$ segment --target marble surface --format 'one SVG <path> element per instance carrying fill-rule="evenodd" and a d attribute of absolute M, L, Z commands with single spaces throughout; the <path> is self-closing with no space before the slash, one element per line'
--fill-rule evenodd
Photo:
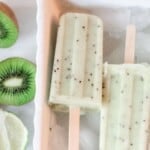
<path fill-rule="evenodd" d="M 104 6 L 104 5 L 112 7 L 121 7 L 119 6 L 124 7 L 137 6 L 149 8 L 150 6 L 150 1 L 148 0 L 114 0 L 116 1 L 112 0 L 91 0 L 93 1 L 89 0 L 81 0 L 83 1 L 75 0 L 68 0 L 70 1 L 81 6 L 81 5 L 84 6 L 90 6 L 88 5 L 93 6 L 98 6 L 96 5 Z"/>
<path fill-rule="evenodd" d="M 0 61 L 10 57 L 12 57 L 16 56 L 25 58 L 35 63 L 36 53 L 37 49 L 36 44 L 36 30 L 37 32 L 36 25 L 36 1 L 34 0 L 30 1 L 30 0 L 23 1 L 17 0 L 3 0 L 3 2 L 7 3 L 14 11 L 14 12 L 16 15 L 18 21 L 19 27 L 19 37 L 17 41 L 12 47 L 5 49 L 0 48 Z M 34 130 L 33 126 L 34 106 L 34 105 L 33 101 L 29 103 L 22 106 L 17 107 L 9 106 L 0 106 L 0 108 L 2 108 L 5 110 L 7 110 L 16 114 L 23 122 L 28 129 L 29 133 L 29 138 L 27 148 L 27 150 L 33 150 L 32 146 L 32 142 Z"/>

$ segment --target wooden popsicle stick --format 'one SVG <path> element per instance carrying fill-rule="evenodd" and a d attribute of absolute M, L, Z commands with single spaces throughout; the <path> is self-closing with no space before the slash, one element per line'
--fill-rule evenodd
<path fill-rule="evenodd" d="M 69 137 L 68 146 L 68 150 L 79 150 L 79 144 L 80 128 L 80 108 L 70 107 L 69 110 Z"/>
<path fill-rule="evenodd" d="M 133 25 L 129 25 L 127 26 L 126 35 L 125 47 L 124 58 L 124 63 L 129 64 L 127 63 L 132 64 L 133 64 L 135 60 L 135 41 L 136 31 L 136 27 Z M 129 112 L 128 111 L 130 118 L 131 120 L 131 115 L 132 113 L 131 108 Z M 130 97 L 131 102 L 132 101 L 132 97 Z M 128 134 L 127 132 L 128 136 L 130 136 L 128 131 Z"/>
<path fill-rule="evenodd" d="M 136 29 L 135 25 L 128 25 L 127 28 L 126 38 L 125 51 L 124 62 L 127 63 L 134 63 L 135 55 L 135 41 L 136 33 Z"/>

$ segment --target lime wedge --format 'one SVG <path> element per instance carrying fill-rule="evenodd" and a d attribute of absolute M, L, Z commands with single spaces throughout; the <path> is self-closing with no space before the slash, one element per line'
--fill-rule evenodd
<path fill-rule="evenodd" d="M 28 137 L 28 133 L 26 128 L 22 122 L 18 117 L 11 113 L 4 111 L 0 109 L 0 150 L 25 150 L 25 149 L 27 142 Z"/>

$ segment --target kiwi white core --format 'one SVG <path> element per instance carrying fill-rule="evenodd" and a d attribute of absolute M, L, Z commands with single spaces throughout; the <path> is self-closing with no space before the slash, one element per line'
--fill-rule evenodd
<path fill-rule="evenodd" d="M 9 79 L 5 81 L 4 82 L 4 86 L 7 87 L 20 87 L 22 85 L 23 81 L 23 79 L 21 78 L 14 77 Z"/>

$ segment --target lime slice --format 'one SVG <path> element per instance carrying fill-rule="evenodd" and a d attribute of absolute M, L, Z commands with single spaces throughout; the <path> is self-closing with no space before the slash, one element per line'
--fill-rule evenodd
<path fill-rule="evenodd" d="M 23 124 L 21 120 L 13 114 L 2 110 L 0 108 L 0 150 L 25 150 L 26 145 L 27 143 L 28 133 L 26 128 Z"/>

